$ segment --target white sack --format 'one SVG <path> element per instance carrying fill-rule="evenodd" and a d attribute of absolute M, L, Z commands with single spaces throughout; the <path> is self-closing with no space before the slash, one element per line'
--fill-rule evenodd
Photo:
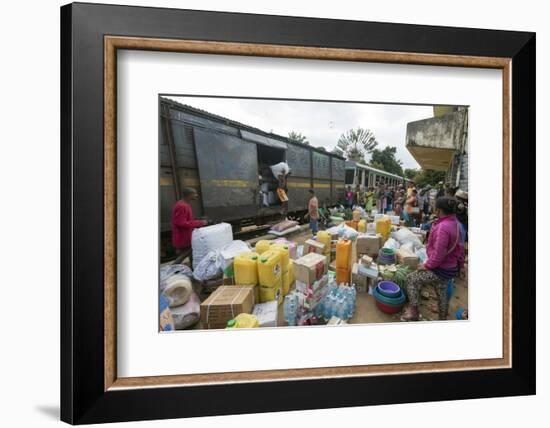
<path fill-rule="evenodd" d="M 193 230 L 192 239 L 193 263 L 193 268 L 195 269 L 205 256 L 210 252 L 214 250 L 221 250 L 226 245 L 233 241 L 232 226 L 227 223 L 220 223 L 214 225 L 195 229 Z"/>

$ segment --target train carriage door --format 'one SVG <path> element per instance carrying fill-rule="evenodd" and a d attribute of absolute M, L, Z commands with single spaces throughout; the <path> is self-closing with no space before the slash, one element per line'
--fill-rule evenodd
<path fill-rule="evenodd" d="M 256 215 L 258 203 L 258 173 L 256 144 L 245 141 L 238 137 L 221 132 L 195 127 L 194 134 L 203 205 L 205 214 L 209 218 L 217 220 L 231 220 Z"/>

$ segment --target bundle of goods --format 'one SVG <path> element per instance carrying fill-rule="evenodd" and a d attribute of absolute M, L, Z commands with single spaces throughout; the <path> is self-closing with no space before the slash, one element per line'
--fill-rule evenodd
<path fill-rule="evenodd" d="M 285 220 L 272 226 L 268 233 L 280 236 L 288 234 L 300 229 L 300 227 L 297 221 L 289 220 Z"/>
<path fill-rule="evenodd" d="M 226 329 L 235 328 L 255 328 L 260 327 L 260 323 L 255 315 L 246 313 L 242 313 L 238 315 L 233 319 L 229 320 L 226 325 Z"/>
<path fill-rule="evenodd" d="M 397 259 L 400 264 L 408 266 L 412 269 L 416 269 L 419 263 L 419 257 L 414 253 L 405 248 L 401 247 L 401 248 L 396 250 Z"/>
<path fill-rule="evenodd" d="M 395 250 L 394 250 L 390 248 L 381 248 L 379 251 L 377 260 L 379 265 L 388 265 L 395 264 L 396 262 L 396 255 Z"/>
<path fill-rule="evenodd" d="M 273 300 L 263 303 L 257 303 L 254 307 L 252 314 L 257 318 L 260 327 L 277 327 L 278 323 L 278 306 L 277 302 Z"/>
<path fill-rule="evenodd" d="M 289 165 L 285 162 L 280 162 L 280 163 L 270 166 L 271 171 L 274 177 L 276 178 L 280 175 L 285 175 L 289 174 L 290 170 Z"/>
<path fill-rule="evenodd" d="M 405 227 L 401 227 L 398 231 L 392 233 L 392 237 L 400 243 L 401 247 L 404 247 L 414 253 L 417 249 L 424 247 L 422 243 L 419 239 L 412 231 Z"/>
<path fill-rule="evenodd" d="M 220 251 L 221 261 L 223 273 L 223 281 L 224 285 L 235 285 L 234 270 L 234 260 L 237 255 L 244 252 L 250 252 L 251 249 L 249 245 L 243 241 L 236 240 L 223 247 Z"/>
<path fill-rule="evenodd" d="M 282 257 L 280 251 L 271 249 L 261 254 L 258 260 L 258 273 L 260 302 L 264 303 L 268 301 L 275 300 L 280 304 L 283 298 L 283 286 Z"/>
<path fill-rule="evenodd" d="M 179 306 L 185 304 L 193 292 L 193 289 L 191 280 L 188 276 L 181 274 L 174 274 L 166 279 L 166 286 L 162 292 L 167 299 L 170 307 Z"/>
<path fill-rule="evenodd" d="M 208 329 L 225 328 L 228 320 L 235 318 L 239 314 L 244 313 L 251 314 L 254 304 L 254 287 L 234 285 L 235 286 L 221 286 L 210 295 L 204 302 L 200 304 L 200 317 L 203 327 Z"/>
<path fill-rule="evenodd" d="M 350 280 L 352 252 L 352 242 L 349 240 L 342 239 L 337 242 L 336 251 L 336 284 L 350 283 Z"/>
<path fill-rule="evenodd" d="M 194 291 L 189 297 L 185 304 L 178 306 L 169 308 L 171 313 L 174 321 L 174 325 L 176 330 L 181 330 L 189 328 L 195 325 L 199 321 L 201 317 L 200 310 L 200 300 L 197 294 Z"/>
<path fill-rule="evenodd" d="M 366 291 L 368 284 L 368 277 L 361 271 L 360 270 L 360 264 L 358 263 L 354 263 L 352 269 L 351 279 L 351 283 L 359 290 L 357 291 Z"/>
<path fill-rule="evenodd" d="M 194 270 L 202 260 L 205 257 L 212 251 L 219 250 L 233 241 L 233 237 L 231 225 L 227 223 L 220 223 L 215 225 L 194 229 L 192 235 L 193 268 Z"/>
<path fill-rule="evenodd" d="M 356 297 L 356 290 L 354 286 L 342 285 L 338 286 L 332 281 L 328 286 L 324 297 L 318 306 L 316 313 L 318 317 L 322 317 L 326 320 L 330 320 L 334 316 L 335 316 L 343 320 L 347 320 L 353 317 L 355 311 Z"/>
<path fill-rule="evenodd" d="M 356 245 L 358 255 L 367 255 L 373 257 L 377 256 L 382 245 L 382 235 L 377 235 L 361 234 L 357 236 Z"/>
<path fill-rule="evenodd" d="M 308 325 L 315 324 L 319 318 L 320 306 L 321 301 L 324 299 L 328 280 L 328 276 L 325 275 L 304 290 L 301 286 L 294 290 L 288 295 L 285 298 L 283 309 L 284 317 L 287 324 L 291 326 L 296 325 Z"/>
<path fill-rule="evenodd" d="M 181 264 L 170 264 L 168 265 L 161 266 L 159 273 L 160 273 L 160 280 L 159 284 L 161 293 L 166 287 L 166 280 L 171 276 L 175 274 L 180 274 L 185 275 L 192 279 L 193 273 L 191 269 L 187 265 Z"/>
<path fill-rule="evenodd" d="M 398 285 L 389 281 L 381 281 L 374 290 L 373 294 L 377 307 L 383 312 L 389 314 L 395 314 L 401 310 L 406 300 L 404 293 Z"/>

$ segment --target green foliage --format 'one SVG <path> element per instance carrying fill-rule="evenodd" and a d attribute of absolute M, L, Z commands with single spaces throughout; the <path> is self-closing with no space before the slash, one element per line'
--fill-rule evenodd
<path fill-rule="evenodd" d="M 382 170 L 384 170 L 384 165 L 378 162 L 370 162 L 370 164 L 368 164 L 374 168 Z"/>
<path fill-rule="evenodd" d="M 421 170 L 412 168 L 407 168 L 404 170 L 404 174 L 405 178 L 412 180 L 415 176 L 421 172 Z"/>
<path fill-rule="evenodd" d="M 289 140 L 299 143 L 305 144 L 309 145 L 309 141 L 308 141 L 306 136 L 299 132 L 291 131 L 288 135 Z"/>
<path fill-rule="evenodd" d="M 403 176 L 402 162 L 396 158 L 397 147 L 387 146 L 383 150 L 375 149 L 372 152 L 371 160 L 370 164 L 374 166 L 375 163 L 384 166 L 380 168 L 387 172 Z"/>
<path fill-rule="evenodd" d="M 426 170 L 422 170 L 416 174 L 413 180 L 416 186 L 421 188 L 429 185 L 433 186 L 437 185 L 441 181 L 445 181 L 446 173 L 445 171 Z"/>
<path fill-rule="evenodd" d="M 358 127 L 358 128 L 350 130 L 340 136 L 336 147 L 342 151 L 348 160 L 357 161 L 355 162 L 365 163 L 365 155 L 372 152 L 374 150 L 378 143 L 374 134 L 371 130 Z"/>

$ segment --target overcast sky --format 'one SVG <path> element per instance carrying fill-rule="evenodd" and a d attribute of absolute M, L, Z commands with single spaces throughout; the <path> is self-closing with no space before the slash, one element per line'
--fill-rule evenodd
<path fill-rule="evenodd" d="M 258 100 L 226 98 L 169 97 L 181 103 L 205 110 L 262 130 L 285 136 L 291 131 L 300 132 L 306 136 L 311 145 L 325 147 L 329 152 L 334 148 L 340 136 L 350 129 L 360 127 L 372 130 L 378 141 L 378 148 L 382 149 L 387 146 L 397 146 L 397 156 L 402 162 L 404 168 L 420 168 L 417 163 L 405 147 L 406 126 L 408 122 L 433 117 L 432 107 L 423 106 L 322 102 L 266 100 Z"/>

